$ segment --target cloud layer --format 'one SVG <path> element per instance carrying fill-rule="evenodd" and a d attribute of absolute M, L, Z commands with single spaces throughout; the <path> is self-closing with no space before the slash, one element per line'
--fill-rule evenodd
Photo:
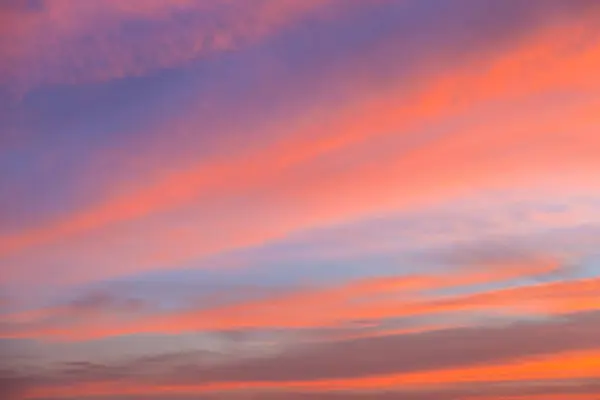
<path fill-rule="evenodd" d="M 600 308 L 600 155 L 599 2 L 591 0 L 377 0 L 135 1 L 8 0 L 0 3 L 0 395 L 12 399 L 265 399 L 413 399 L 418 400 L 595 399 L 599 396 Z"/>

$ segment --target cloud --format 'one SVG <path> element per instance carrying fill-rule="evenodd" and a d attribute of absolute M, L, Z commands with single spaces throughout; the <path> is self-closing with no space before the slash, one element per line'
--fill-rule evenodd
<path fill-rule="evenodd" d="M 154 400 L 256 400 L 392 400 L 396 400 L 400 397 L 406 400 L 527 400 L 541 400 L 545 399 L 558 400 L 596 400 L 599 386 L 588 382 L 567 381 L 553 384 L 542 384 L 538 382 L 525 382 L 508 386 L 488 384 L 482 385 L 474 385 L 470 388 L 453 389 L 449 388 L 440 390 L 432 389 L 425 389 L 417 391 L 388 390 L 370 391 L 360 393 L 354 392 L 339 393 L 323 392 L 300 393 L 291 391 L 267 392 L 231 392 L 218 394 L 204 393 L 200 395 L 181 395 L 173 394 L 169 395 L 149 394 L 144 397 Z M 129 400 L 127 396 L 101 396 L 100 400 Z"/>
<path fill-rule="evenodd" d="M 10 400 L 18 400 L 22 399 L 21 395 L 24 390 L 28 385 L 29 382 L 25 379 L 16 378 L 12 377 L 5 377 L 0 371 L 0 394 L 3 399 Z"/>
<path fill-rule="evenodd" d="M 593 352 L 586 354 L 560 354 L 555 357 L 544 357 L 537 359 L 523 359 L 513 363 L 493 365 L 488 367 L 477 367 L 453 370 L 433 371 L 426 373 L 414 373 L 351 379 L 307 381 L 294 381 L 278 383 L 272 382 L 242 382 L 212 383 L 204 385 L 164 385 L 124 384 L 120 382 L 104 382 L 100 384 L 84 384 L 50 388 L 32 391 L 28 398 L 42 398 L 62 396 L 66 398 L 85 396 L 117 395 L 121 393 L 132 395 L 144 395 L 149 392 L 156 393 L 190 394 L 195 393 L 246 390 L 259 390 L 282 389 L 303 391 L 324 390 L 336 391 L 359 390 L 379 390 L 389 387 L 411 386 L 420 387 L 433 384 L 440 385 L 458 383 L 510 382 L 547 381 L 558 379 L 594 379 L 599 371 L 593 360 L 599 354 Z M 569 370 L 564 370 L 564 362 L 574 362 L 576 366 Z"/>
<path fill-rule="evenodd" d="M 491 95 L 480 87 L 489 81 L 504 81 L 501 91 L 521 90 L 521 74 L 484 64 L 491 72 L 461 76 L 459 72 L 431 80 L 422 91 L 401 99 L 397 93 L 367 102 L 360 102 L 328 118 L 327 125 L 310 128 L 300 136 L 266 147 L 200 164 L 188 170 L 171 174 L 163 179 L 143 181 L 130 192 L 71 213 L 58 221 L 4 236 L 0 242 L 4 256 L 26 252 L 30 249 L 53 245 L 70 238 L 82 243 L 88 262 L 90 253 L 119 254 L 137 261 L 105 261 L 100 254 L 98 262 L 123 268 L 121 273 L 189 260 L 220 251 L 263 243 L 298 231 L 434 201 L 479 189 L 524 185 L 532 181 L 541 186 L 560 163 L 561 176 L 574 176 L 569 185 L 574 189 L 590 186 L 586 171 L 596 170 L 592 154 L 598 143 L 590 132 L 597 104 L 586 101 L 559 105 L 560 113 L 550 113 L 548 108 L 526 107 L 494 128 L 487 122 L 471 122 L 454 130 L 428 138 L 429 128 L 416 134 L 388 135 L 376 132 L 402 132 L 453 112 L 471 110 L 472 104 L 489 99 Z M 136 246 L 119 241 L 119 232 L 134 228 L 155 248 L 164 248 L 164 256 L 131 254 Z M 219 206 L 245 197 L 257 220 L 243 225 L 241 215 L 214 217 L 232 211 Z M 368 139 L 371 143 L 362 157 L 350 156 L 350 162 L 341 169 L 332 167 L 340 153 L 353 155 Z M 163 222 L 160 217 L 164 212 L 179 215 L 177 224 Z M 266 220 L 264 214 L 273 209 L 271 202 L 280 210 L 281 218 Z M 363 156 L 377 156 L 381 161 L 376 165 L 363 164 Z M 447 160 L 444 170 L 428 168 L 437 160 Z M 460 92 L 473 97 L 458 103 L 452 98 Z M 551 46 L 546 56 L 549 62 L 562 63 L 561 58 L 556 62 Z M 580 53 L 582 60 L 594 60 L 593 51 Z M 540 39 L 545 50 L 550 36 L 549 32 Z M 483 129 L 488 139 L 484 142 L 476 141 Z M 207 231 L 234 232 L 222 235 L 207 235 Z M 574 132 L 568 137 L 560 134 L 565 129 Z M 6 276 L 18 275 L 21 269 L 14 269 Z M 84 272 L 80 270 L 72 273 L 73 280 Z M 520 57 L 508 53 L 506 60 Z M 569 64 L 555 67 L 571 70 Z M 499 116 L 485 115 L 493 122 Z M 98 274 L 107 268 L 92 268 Z M 401 182 L 401 189 L 389 182 Z M 416 140 L 418 146 L 404 144 Z M 525 44 L 522 57 L 528 56 Z M 465 68 L 465 74 L 476 65 Z M 169 245 L 175 239 L 178 246 Z M 553 87 L 549 80 L 544 86 Z M 569 74 L 566 79 L 577 79 Z"/>
<path fill-rule="evenodd" d="M 6 117 L 8 128 L 0 136 L 0 220 L 0 285 L 10 301 L 0 300 L 0 397 L 144 397 L 256 396 L 332 398 L 344 394 L 466 399 L 551 396 L 553 384 L 562 396 L 594 397 L 598 390 L 588 384 L 598 379 L 600 286 L 597 261 L 600 225 L 599 175 L 599 2 L 590 0 L 472 0 L 440 1 L 259 0 L 255 2 L 175 0 L 0 1 L 0 118 Z"/>
<path fill-rule="evenodd" d="M 5 12 L 22 12 L 26 13 L 40 11 L 44 10 L 46 1 L 44 0 L 3 0 L 0 4 L 0 11 Z"/>
<path fill-rule="evenodd" d="M 235 381 L 279 381 L 310 380 L 384 374 L 394 372 L 406 372 L 454 367 L 461 365 L 496 363 L 514 358 L 564 351 L 594 349 L 598 344 L 595 328 L 598 316 L 594 313 L 569 316 L 562 320 L 540 323 L 522 323 L 499 328 L 462 328 L 404 335 L 368 338 L 331 343 L 316 344 L 311 348 L 306 348 L 270 359 L 251 360 L 200 372 L 193 369 L 189 370 L 189 376 L 202 376 L 208 381 L 228 380 Z M 542 331 L 546 340 L 540 342 L 535 339 Z M 184 380 L 183 369 L 178 371 Z"/>
<path fill-rule="evenodd" d="M 105 324 L 119 324 L 119 321 L 126 321 L 137 316 L 143 315 L 152 309 L 149 303 L 140 299 L 121 295 L 115 291 L 104 291 L 102 292 L 92 292 L 55 306 L 18 312 L 7 312 L 0 323 L 0 337 L 9 337 L 14 338 L 23 337 L 23 333 L 29 331 L 39 331 L 42 335 L 50 333 L 56 330 L 70 329 L 75 330 L 88 324 L 91 320 Z"/>
<path fill-rule="evenodd" d="M 63 308 L 43 310 L 6 316 L 2 336 L 7 337 L 55 338 L 86 339 L 110 336 L 146 333 L 175 334 L 187 332 L 250 329 L 330 329 L 360 321 L 378 324 L 388 319 L 406 319 L 448 315 L 455 318 L 488 312 L 492 315 L 520 318 L 530 316 L 543 316 L 590 310 L 598 307 L 598 278 L 589 278 L 536 282 L 536 278 L 552 277 L 560 267 L 559 262 L 551 259 L 524 259 L 517 262 L 511 257 L 501 264 L 496 256 L 493 264 L 483 263 L 477 268 L 472 266 L 429 275 L 386 276 L 351 280 L 346 283 L 321 287 L 294 288 L 277 292 L 267 290 L 264 296 L 243 298 L 219 304 L 198 302 L 194 304 L 165 310 L 140 308 L 137 302 L 125 298 L 119 301 L 93 296 L 69 306 L 65 312 Z M 534 278 L 527 285 L 511 286 L 511 282 Z M 501 284 L 500 288 L 484 288 L 490 284 Z M 443 294 L 446 289 L 452 289 L 454 294 Z M 99 305 L 102 313 L 95 312 Z M 93 308 L 88 306 L 91 299 Z"/>
<path fill-rule="evenodd" d="M 67 388 L 55 379 L 52 387 L 33 389 L 31 398 L 58 396 L 90 395 L 94 393 L 106 395 L 158 393 L 186 394 L 247 388 L 309 391 L 393 389 L 398 385 L 422 390 L 423 385 L 439 384 L 440 390 L 468 383 L 514 382 L 586 379 L 594 379 L 600 371 L 594 357 L 600 343 L 598 339 L 598 312 L 573 314 L 559 319 L 515 324 L 492 328 L 479 327 L 451 329 L 424 333 L 320 343 L 274 355 L 251 358 L 237 361 L 233 359 L 221 365 L 202 366 L 194 363 L 193 353 L 156 358 L 144 358 L 113 366 L 78 365 L 80 382 Z M 114 372 L 130 382 L 114 381 Z M 156 368 L 162 361 L 167 369 Z M 152 375 L 160 374 L 160 384 Z M 571 368 L 562 368 L 568 362 Z"/>
<path fill-rule="evenodd" d="M 184 66 L 205 55 L 236 49 L 308 16 L 322 8 L 329 1 L 313 0 L 304 2 L 260 0 L 250 7 L 241 3 L 210 1 L 196 2 L 188 0 L 167 1 L 155 0 L 140 3 L 133 1 L 91 1 L 83 4 L 60 0 L 43 3 L 44 7 L 31 8 L 34 2 L 11 2 L 0 17 L 9 23 L 2 31 L 2 63 L 0 67 L 0 82 L 19 91 L 27 91 L 39 85 L 99 82 L 131 76 L 148 75 L 161 69 Z M 18 13 L 13 12 L 34 9 L 38 12 Z"/>

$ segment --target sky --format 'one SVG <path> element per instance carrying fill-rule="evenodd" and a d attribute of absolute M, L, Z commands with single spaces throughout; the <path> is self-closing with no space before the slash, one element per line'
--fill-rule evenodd
<path fill-rule="evenodd" d="M 600 76 L 600 1 L 585 0 L 0 0 L 0 398 L 8 400 L 232 400 L 596 400 L 600 398 Z"/>

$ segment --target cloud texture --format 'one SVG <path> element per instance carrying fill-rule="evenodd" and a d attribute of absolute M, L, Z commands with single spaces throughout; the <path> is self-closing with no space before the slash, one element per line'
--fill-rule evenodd
<path fill-rule="evenodd" d="M 227 399 L 315 400 L 404 398 L 417 400 L 596 399 L 600 396 L 600 180 L 600 77 L 600 3 L 593 0 L 197 0 L 0 0 L 0 399 L 154 399 L 158 400 Z"/>

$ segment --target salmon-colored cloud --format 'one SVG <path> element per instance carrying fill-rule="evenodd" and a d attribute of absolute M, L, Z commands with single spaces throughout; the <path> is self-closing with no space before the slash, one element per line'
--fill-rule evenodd
<path fill-rule="evenodd" d="M 161 234 L 161 228 L 151 229 L 155 248 L 166 247 L 162 258 L 142 262 L 139 254 L 135 255 L 138 264 L 122 262 L 133 269 L 150 268 L 154 264 L 170 264 L 225 249 L 258 244 L 303 229 L 403 208 L 426 201 L 438 201 L 455 193 L 490 187 L 541 184 L 559 170 L 564 179 L 574 185 L 592 186 L 599 144 L 594 128 L 599 123 L 593 90 L 600 83 L 595 72 L 600 61 L 594 37 L 581 41 L 580 36 L 592 29 L 585 19 L 574 25 L 553 27 L 537 34 L 512 49 L 424 79 L 425 83 L 411 91 L 400 89 L 383 95 L 369 93 L 362 99 L 348 100 L 344 106 L 321 116 L 319 125 L 304 124 L 301 130 L 276 144 L 201 164 L 186 171 L 173 173 L 155 183 L 150 176 L 145 184 L 136 183 L 135 190 L 74 212 L 67 218 L 0 238 L 0 253 L 6 255 L 22 252 L 37 246 L 55 243 L 92 232 L 143 219 L 161 212 L 199 205 L 189 212 L 219 203 L 219 199 L 258 193 L 255 203 L 270 202 L 286 210 L 285 217 L 261 226 L 244 226 L 236 219 L 218 230 L 236 231 L 220 243 L 217 236 L 210 235 L 198 243 L 199 232 L 190 232 L 189 239 L 177 237 L 178 246 L 169 244 L 168 233 Z M 534 97 L 539 95 L 564 89 L 588 94 L 556 107 Z M 462 118 L 466 121 L 445 134 L 426 139 L 428 131 L 448 120 L 456 121 Z M 486 110 L 486 106 L 508 107 L 511 102 L 522 105 L 505 115 Z M 567 44 L 580 41 L 580 46 L 568 57 L 560 57 Z M 349 154 L 346 168 L 332 168 L 340 154 Z M 377 164 L 362 163 L 361 152 L 379 159 Z M 25 269 L 15 269 L 7 273 L 9 277 Z M 538 73 L 540 64 L 551 74 Z M 430 168 L 442 162 L 445 168 Z"/>
<path fill-rule="evenodd" d="M 576 393 L 566 394 L 557 394 L 547 393 L 545 394 L 514 395 L 490 396 L 477 396 L 465 397 L 464 400 L 594 400 L 598 398 L 598 393 L 586 394 L 580 394 Z"/>
<path fill-rule="evenodd" d="M 552 315 L 600 308 L 600 285 L 598 279 L 550 282 L 465 295 L 441 296 L 429 292 L 446 288 L 467 287 L 479 284 L 509 282 L 516 279 L 542 277 L 557 271 L 560 265 L 551 260 L 538 259 L 516 263 L 496 264 L 492 267 L 483 265 L 479 269 L 471 268 L 442 275 L 376 278 L 360 280 L 339 286 L 298 291 L 263 299 L 209 308 L 138 314 L 111 313 L 107 315 L 89 314 L 87 318 L 81 320 L 80 309 L 70 319 L 61 308 L 57 311 L 52 309 L 9 315 L 4 319 L 6 326 L 1 335 L 7 337 L 60 338 L 83 339 L 127 334 L 146 333 L 174 334 L 191 331 L 269 328 L 329 328 L 357 321 L 378 321 L 386 319 L 433 315 L 447 313 L 468 313 L 484 311 L 519 316 L 531 314 Z M 45 319 L 53 322 L 58 314 L 63 318 L 59 324 L 44 323 Z"/>
<path fill-rule="evenodd" d="M 165 68 L 184 67 L 192 61 L 206 55 L 235 49 L 255 41 L 326 7 L 330 0 L 285 1 L 258 0 L 251 5 L 240 2 L 174 0 L 176 1 L 154 0 L 141 3 L 136 1 L 88 1 L 82 3 L 65 0 L 42 2 L 39 7 L 0 8 L 0 20 L 6 23 L 0 31 L 0 83 L 20 92 L 25 92 L 40 85 L 99 82 L 132 76 L 146 75 Z M 139 30 L 132 35 L 131 26 L 135 24 L 143 29 Z"/>
<path fill-rule="evenodd" d="M 171 333 L 184 331 L 206 329 L 224 329 L 270 327 L 282 327 L 295 328 L 329 326 L 346 321 L 369 319 L 377 320 L 381 319 L 455 312 L 491 311 L 522 314 L 550 314 L 589 310 L 600 308 L 600 287 L 597 279 L 571 282 L 565 282 L 500 290 L 478 294 L 445 298 L 435 298 L 420 300 L 403 299 L 360 302 L 361 297 L 353 298 L 343 298 L 347 302 L 339 302 L 335 296 L 335 292 L 322 294 L 276 299 L 256 304 L 248 304 L 205 311 L 185 313 L 178 315 L 159 317 L 147 324 L 141 323 L 133 328 L 129 333 L 140 331 Z"/>
<path fill-rule="evenodd" d="M 9 225 L 0 230 L 0 290 L 14 296 L 0 306 L 0 396 L 22 399 L 108 397 L 183 397 L 276 394 L 324 396 L 420 393 L 428 399 L 594 398 L 600 380 L 600 278 L 592 258 L 600 247 L 600 5 L 589 1 L 481 2 L 467 0 L 459 4 L 351 0 L 0 0 L 0 115 L 11 115 L 8 135 L 25 136 L 11 141 L 1 166 L 19 171 L 2 173 L 15 188 L 7 187 Z M 94 108 L 129 90 L 133 101 L 144 96 L 131 76 L 168 90 L 163 96 L 106 121 Z M 44 152 L 67 154 L 40 188 L 29 187 L 46 161 Z M 63 113 L 83 92 L 95 98 L 97 88 L 112 95 Z M 140 130 L 124 132 L 126 146 L 112 129 Z M 45 159 L 31 168 L 28 162 L 41 155 Z M 27 115 L 44 117 L 29 126 Z M 27 198 L 30 193 L 44 193 L 38 201 Z M 45 102 L 64 102 L 59 108 L 48 107 Z M 51 133 L 66 128 L 57 141 Z M 66 141 L 65 152 L 55 152 Z"/>
<path fill-rule="evenodd" d="M 560 393 L 573 391 L 574 387 L 568 384 L 578 382 L 581 393 L 593 391 L 591 385 L 586 392 L 586 379 L 592 384 L 598 367 L 595 357 L 598 347 L 599 312 L 568 315 L 564 318 L 489 327 L 453 328 L 439 331 L 404 333 L 400 335 L 308 343 L 274 352 L 260 353 L 254 357 L 232 354 L 215 363 L 211 362 L 209 353 L 198 351 L 157 353 L 147 356 L 121 354 L 113 360 L 90 358 L 86 361 L 45 363 L 43 369 L 35 369 L 25 376 L 17 371 L 0 372 L 0 377 L 27 378 L 28 393 L 53 393 L 59 398 L 71 388 L 100 390 L 101 394 L 142 395 L 128 390 L 145 390 L 156 384 L 163 395 L 190 394 L 245 389 L 314 393 L 336 392 L 347 394 L 351 398 L 366 390 L 384 390 L 435 391 L 455 399 L 461 392 L 467 397 L 477 394 L 547 393 L 547 387 L 554 388 L 549 392 Z M 571 371 L 559 368 L 565 363 L 575 366 Z"/>
<path fill-rule="evenodd" d="M 71 398 L 75 397 L 120 395 L 141 396 L 149 394 L 191 394 L 218 391 L 282 389 L 293 390 L 315 390 L 344 391 L 408 387 L 423 388 L 433 385 L 448 386 L 482 382 L 507 382 L 550 381 L 558 379 L 592 379 L 600 377 L 600 352 L 589 351 L 582 353 L 576 352 L 513 360 L 505 363 L 453 369 L 345 379 L 285 382 L 242 382 L 210 383 L 202 385 L 158 385 L 134 383 L 112 382 L 73 385 L 61 387 L 35 388 L 24 397 L 30 399 L 52 397 Z M 569 368 L 564 368 L 565 364 L 569 364 Z"/>

